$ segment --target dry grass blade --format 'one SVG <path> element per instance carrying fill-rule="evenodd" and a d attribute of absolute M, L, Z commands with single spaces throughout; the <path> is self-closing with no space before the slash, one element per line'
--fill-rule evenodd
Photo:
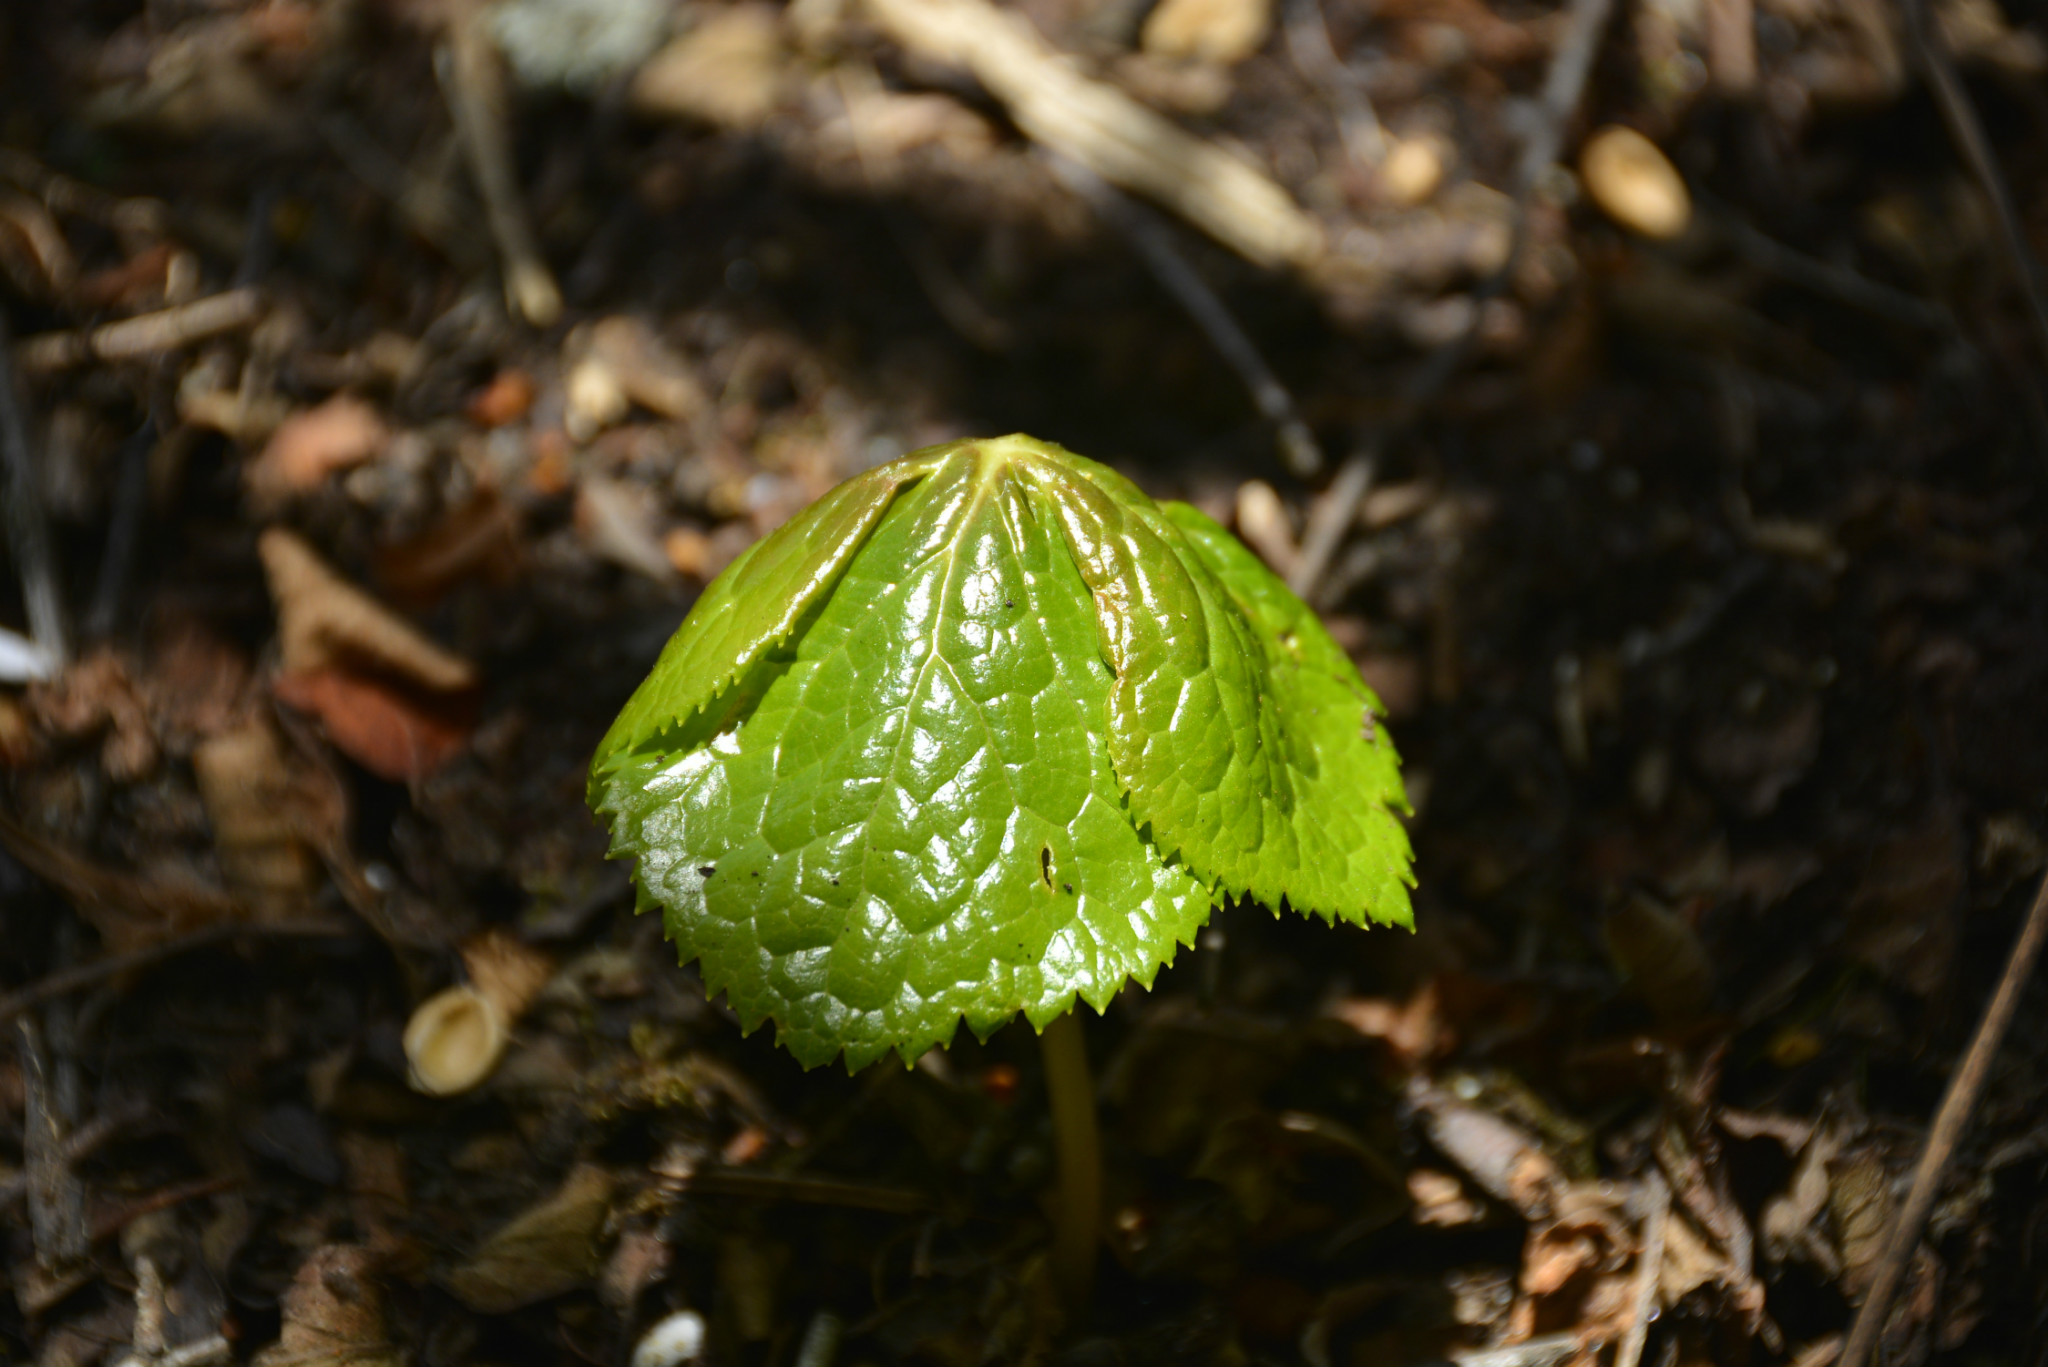
<path fill-rule="evenodd" d="M 1961 1063 L 1952 1076 L 1915 1169 L 1908 1197 L 1891 1228 L 1865 1300 L 1856 1314 L 1838 1367 L 1862 1367 L 1870 1358 L 1889 1317 L 1892 1304 L 1942 1184 L 1944 1174 L 1989 1079 L 1990 1071 L 2048 935 L 2048 878 L 2044 876 L 1994 992 Z"/>
<path fill-rule="evenodd" d="M 1982 124 L 1964 88 L 1939 28 L 1932 22 L 1924 0 L 1901 0 L 1909 30 L 1948 129 L 1992 206 L 1998 226 L 2000 243 L 2015 283 L 2024 298 L 2041 352 L 2039 361 L 2048 368 L 2048 284 L 2044 284 L 2040 263 L 2035 259 L 2010 188 L 1992 150 Z"/>

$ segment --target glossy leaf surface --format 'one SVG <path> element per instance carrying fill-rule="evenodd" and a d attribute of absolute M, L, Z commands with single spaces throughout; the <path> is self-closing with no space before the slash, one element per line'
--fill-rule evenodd
<path fill-rule="evenodd" d="M 757 545 L 709 588 L 599 747 L 591 800 L 612 822 L 615 854 L 635 856 L 642 899 L 664 908 L 669 935 L 752 1028 L 767 1019 L 806 1065 L 844 1053 L 855 1068 L 894 1048 L 908 1061 L 965 1022 L 984 1035 L 1020 1011 L 1040 1027 L 1080 998 L 1101 1009 L 1129 978 L 1147 984 L 1225 897 L 1247 896 L 1333 919 L 1407 924 L 1408 843 L 1390 810 L 1404 804 L 1392 745 L 1367 715 L 1377 702 L 1311 613 L 1226 532 L 1189 507 L 1157 504 L 1115 473 L 1043 442 L 1016 437 L 932 447 L 847 482 Z"/>

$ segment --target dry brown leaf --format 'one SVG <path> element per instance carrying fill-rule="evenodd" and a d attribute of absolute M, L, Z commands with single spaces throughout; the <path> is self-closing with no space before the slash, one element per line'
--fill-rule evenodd
<path fill-rule="evenodd" d="M 194 774 L 213 829 L 217 854 L 228 882 L 259 915 L 274 915 L 303 906 L 313 887 L 317 868 L 300 836 L 293 781 L 269 722 L 254 716 L 238 728 L 218 734 L 201 743 L 191 755 Z"/>
<path fill-rule="evenodd" d="M 627 399 L 652 413 L 673 420 L 688 420 L 708 410 L 709 400 L 688 362 L 659 338 L 648 324 L 636 317 L 619 315 L 597 321 L 580 341 L 588 347 L 589 354 L 603 363 Z"/>
<path fill-rule="evenodd" d="M 375 409 L 353 396 L 340 394 L 315 407 L 294 414 L 277 427 L 258 459 L 245 468 L 245 486 L 260 503 L 273 503 L 317 487 L 333 475 L 377 457 L 390 439 L 389 429 Z"/>
<path fill-rule="evenodd" d="M 1890 1232 L 1894 1208 L 1890 1173 L 1878 1149 L 1867 1145 L 1838 1156 L 1827 1165 L 1829 1182 L 1828 1205 L 1842 1262 L 1842 1289 L 1852 1297 L 1860 1297 L 1868 1288 Z"/>
<path fill-rule="evenodd" d="M 468 939 L 459 950 L 472 985 L 498 1007 L 508 1022 L 517 1020 L 555 973 L 554 957 L 528 944 L 502 928 L 493 928 Z"/>
<path fill-rule="evenodd" d="M 646 115 L 694 119 L 725 128 L 744 129 L 760 125 L 777 109 L 789 85 L 789 61 L 776 11 L 765 6 L 744 5 L 711 16 L 665 46 L 644 64 L 632 83 L 630 97 L 635 109 Z"/>
<path fill-rule="evenodd" d="M 498 372 L 487 386 L 473 396 L 465 409 L 466 415 L 474 422 L 483 427 L 496 428 L 518 421 L 529 412 L 536 396 L 536 386 L 531 376 L 521 369 L 509 367 Z"/>
<path fill-rule="evenodd" d="M 1487 1193 L 1519 1210 L 1529 1220 L 1548 1219 L 1563 1188 L 1563 1172 L 1542 1149 L 1536 1137 L 1502 1117 L 1463 1102 L 1419 1077 L 1410 1083 L 1408 1096 L 1417 1109 L 1432 1144 Z"/>
<path fill-rule="evenodd" d="M 438 645 L 333 571 L 303 540 L 290 531 L 272 527 L 259 538 L 259 548 L 278 613 L 283 668 L 292 673 L 317 673 L 351 663 L 371 663 L 439 693 L 466 690 L 477 681 L 471 664 Z"/>
<path fill-rule="evenodd" d="M 1383 1041 L 1402 1067 L 1413 1068 L 1445 1051 L 1451 1042 L 1450 1032 L 1441 1012 L 1437 982 L 1433 977 L 1403 1003 L 1377 998 L 1345 998 L 1330 1008 L 1329 1014 L 1365 1036 Z"/>
<path fill-rule="evenodd" d="M 158 763 L 159 749 L 155 732 L 123 659 L 110 650 L 100 649 L 76 662 L 54 681 L 33 685 L 24 697 L 30 714 L 45 729 L 61 737 L 73 739 L 104 733 L 100 763 L 115 782 L 131 782 L 149 773 Z"/>
<path fill-rule="evenodd" d="M 140 686 L 168 749 L 175 753 L 190 747 L 194 741 L 236 727 L 251 711 L 250 666 L 244 652 L 196 620 L 172 620 L 155 642 Z"/>
<path fill-rule="evenodd" d="M 374 1260 L 370 1249 L 359 1245 L 329 1245 L 314 1252 L 301 1266 L 281 1301 L 283 1323 L 279 1341 L 255 1354 L 254 1367 L 403 1367 L 405 1356 L 390 1340 L 385 1322 L 381 1296 L 373 1280 Z"/>
<path fill-rule="evenodd" d="M 40 748 L 33 723 L 26 709 L 16 699 L 0 694 L 0 768 L 17 768 L 25 766 L 39 753 Z"/>
<path fill-rule="evenodd" d="M 1163 0 L 1150 13 L 1141 31 L 1141 44 L 1145 53 L 1166 59 L 1232 65 L 1254 55 L 1264 44 L 1273 24 L 1271 0 Z"/>
<path fill-rule="evenodd" d="M 1667 1224 L 1665 1254 L 1659 1273 L 1659 1293 L 1664 1305 L 1674 1305 L 1700 1287 L 1730 1280 L 1736 1274 L 1727 1257 L 1715 1247 L 1710 1239 L 1682 1211 L 1672 1211 Z"/>
<path fill-rule="evenodd" d="M 585 1163 L 572 1170 L 556 1192 L 493 1233 L 471 1257 L 442 1280 L 450 1292 L 475 1313 L 502 1313 L 588 1285 L 599 1269 L 601 1258 L 600 1238 L 609 1215 L 613 1184 L 609 1172 Z"/>
<path fill-rule="evenodd" d="M 157 137 L 194 138 L 225 130 L 255 133 L 274 131 L 287 122 L 276 96 L 251 63 L 251 34 L 237 17 L 183 23 L 152 44 L 146 68 L 138 77 L 113 83 L 92 94 L 80 112 L 88 123 L 146 130 Z"/>
<path fill-rule="evenodd" d="M 370 771 L 391 781 L 408 782 L 430 775 L 462 750 L 473 727 L 474 697 L 465 694 L 426 696 L 378 676 L 340 668 L 280 674 L 272 683 L 274 695 L 286 705 L 318 716 L 332 744 Z"/>
<path fill-rule="evenodd" d="M 587 475 L 579 481 L 574 523 L 586 546 L 598 556 L 661 583 L 671 582 L 676 573 L 655 527 L 655 511 L 644 488 L 595 475 Z"/>
<path fill-rule="evenodd" d="M 1840 1273 L 1840 1259 L 1822 1218 L 1828 1209 L 1830 1189 L 1829 1167 L 1841 1148 L 1841 1137 L 1832 1126 L 1815 1128 L 1803 1146 L 1798 1149 L 1799 1161 L 1785 1189 L 1765 1202 L 1760 1214 L 1759 1229 L 1766 1257 L 1780 1263 L 1796 1259 L 1807 1262 L 1832 1278 Z"/>
<path fill-rule="evenodd" d="M 1554 1215 L 1531 1228 L 1525 1244 L 1519 1282 L 1523 1297 L 1513 1315 L 1513 1338 L 1571 1330 L 1590 1340 L 1617 1337 L 1625 1328 L 1634 1303 L 1636 1239 L 1623 1211 L 1625 1197 L 1608 1183 L 1570 1183 L 1556 1190 Z"/>

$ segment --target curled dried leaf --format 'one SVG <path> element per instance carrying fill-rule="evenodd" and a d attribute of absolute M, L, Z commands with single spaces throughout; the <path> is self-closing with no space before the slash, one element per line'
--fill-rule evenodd
<path fill-rule="evenodd" d="M 260 537 L 259 549 L 277 610 L 284 668 L 293 672 L 318 672 L 351 661 L 371 663 L 435 691 L 459 691 L 476 683 L 476 672 L 469 662 L 438 645 L 331 569 L 296 533 L 273 527 Z"/>

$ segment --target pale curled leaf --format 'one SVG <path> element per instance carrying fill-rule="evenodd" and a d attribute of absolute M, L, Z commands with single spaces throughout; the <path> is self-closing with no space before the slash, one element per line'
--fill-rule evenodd
<path fill-rule="evenodd" d="M 1101 1009 L 1128 979 L 1147 984 L 1223 896 L 1246 895 L 1335 918 L 1406 923 L 1407 842 L 1389 809 L 1403 805 L 1392 747 L 1369 719 L 1372 696 L 1309 612 L 1220 528 L 1177 504 L 1163 510 L 1118 475 L 1055 447 L 1018 437 L 932 448 L 848 482 L 751 550 L 709 589 L 597 751 L 591 799 L 613 821 L 614 853 L 635 855 L 643 899 L 665 907 L 670 935 L 750 1027 L 773 1018 L 783 1041 L 807 1065 L 844 1053 L 855 1068 L 894 1048 L 909 1060 L 965 1022 L 983 1035 L 1021 1011 L 1040 1027 L 1081 999 Z"/>

